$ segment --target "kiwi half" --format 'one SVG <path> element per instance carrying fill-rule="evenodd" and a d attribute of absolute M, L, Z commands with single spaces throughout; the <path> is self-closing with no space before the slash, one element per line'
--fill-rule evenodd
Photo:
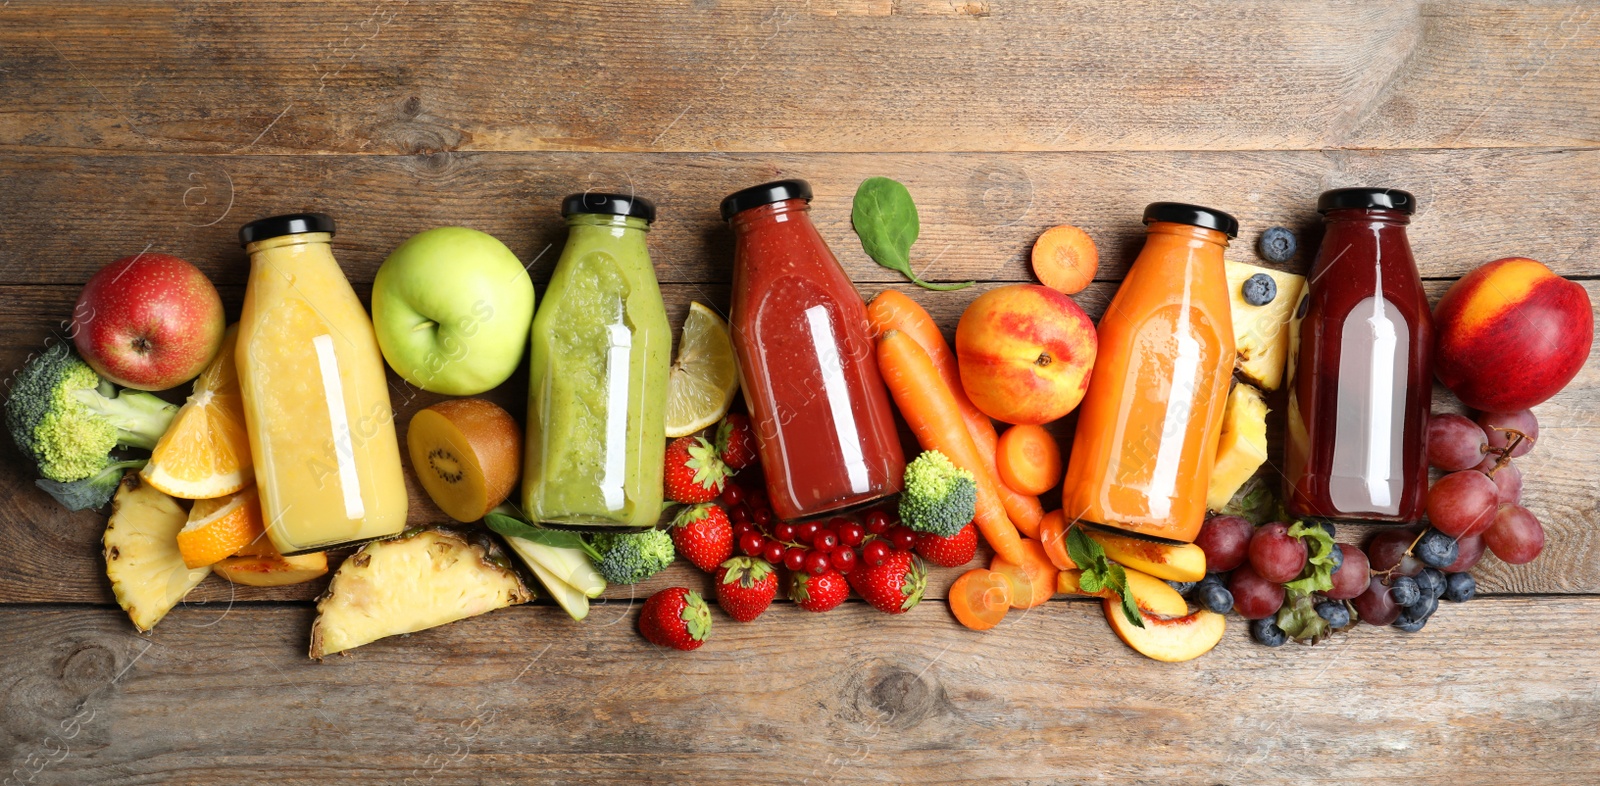
<path fill-rule="evenodd" d="M 445 401 L 417 412 L 407 426 L 406 443 L 413 470 L 430 497 L 443 512 L 460 522 L 474 522 L 505 500 L 515 487 L 520 473 L 522 433 L 512 417 L 502 408 L 483 399 L 466 398 Z"/>

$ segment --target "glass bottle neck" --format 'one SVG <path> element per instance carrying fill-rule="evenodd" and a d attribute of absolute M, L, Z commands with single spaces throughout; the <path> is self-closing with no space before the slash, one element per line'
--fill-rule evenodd
<path fill-rule="evenodd" d="M 734 215 L 728 222 L 736 235 L 745 233 L 757 227 L 800 220 L 809 224 L 809 203 L 803 199 L 791 199 L 744 210 Z"/>
<path fill-rule="evenodd" d="M 649 223 L 641 218 L 628 216 L 580 213 L 567 216 L 565 221 L 570 230 L 597 230 L 610 233 L 620 237 L 631 231 L 641 235 L 649 231 Z"/>
<path fill-rule="evenodd" d="M 1402 230 L 1410 223 L 1411 215 L 1400 211 L 1385 209 L 1351 209 L 1332 210 L 1324 214 L 1323 219 L 1326 225 L 1358 223 L 1372 225 L 1383 225 Z"/>
<path fill-rule="evenodd" d="M 1228 244 L 1228 236 L 1221 231 L 1185 224 L 1158 221 L 1148 224 L 1145 247 L 1140 256 L 1153 252 L 1164 254 L 1184 249 L 1190 255 L 1221 255 Z"/>
<path fill-rule="evenodd" d="M 253 266 L 270 258 L 271 264 L 276 267 L 292 266 L 302 262 L 335 263 L 331 250 L 331 234 L 323 232 L 292 234 L 269 238 L 250 243 L 245 248 Z"/>

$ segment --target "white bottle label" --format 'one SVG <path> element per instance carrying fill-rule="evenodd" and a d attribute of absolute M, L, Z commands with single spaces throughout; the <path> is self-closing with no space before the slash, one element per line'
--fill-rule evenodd
<path fill-rule="evenodd" d="M 1377 295 L 1359 301 L 1345 319 L 1340 338 L 1340 357 L 1332 469 L 1329 480 L 1329 500 L 1341 513 L 1398 515 L 1404 480 L 1400 473 L 1403 463 L 1402 429 L 1405 421 L 1410 341 L 1409 327 L 1393 304 Z"/>

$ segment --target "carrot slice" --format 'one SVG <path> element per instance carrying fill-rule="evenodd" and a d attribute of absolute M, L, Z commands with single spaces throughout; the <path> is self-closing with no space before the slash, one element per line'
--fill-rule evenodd
<path fill-rule="evenodd" d="M 1053 436 L 1041 425 L 1013 425 L 1000 435 L 997 447 L 997 468 L 1000 478 L 1006 485 L 1023 493 L 1037 495 L 1042 494 L 1055 486 L 1062 479 L 1062 461 L 1059 447 Z"/>
<path fill-rule="evenodd" d="M 1041 521 L 1039 529 L 1039 541 L 1050 561 L 1059 569 L 1065 571 L 1079 568 L 1068 554 L 1065 544 L 1065 534 L 1068 526 L 1061 509 L 1046 514 Z"/>
<path fill-rule="evenodd" d="M 886 290 L 875 297 L 868 306 L 869 322 L 877 335 L 895 329 L 908 334 L 926 353 L 960 408 L 961 416 L 972 439 L 992 478 L 1008 518 L 1019 531 L 1030 537 L 1036 536 L 1038 523 L 1044 513 L 1042 506 L 1036 497 L 1013 489 L 1000 480 L 996 465 L 998 436 L 992 421 L 972 404 L 961 385 L 957 361 L 941 331 L 926 310 L 908 296 L 898 290 Z"/>
<path fill-rule="evenodd" d="M 1082 229 L 1069 225 L 1059 225 L 1044 232 L 1036 242 L 1032 251 L 1032 268 L 1041 283 L 1064 294 L 1071 295 L 1080 292 L 1092 282 L 1098 267 L 1098 254 L 1094 242 Z"/>
<path fill-rule="evenodd" d="M 1046 554 L 1040 542 L 1032 539 L 1024 539 L 1021 544 L 1024 552 L 1022 561 L 1013 562 L 997 554 L 989 569 L 1006 575 L 1012 582 L 1012 608 L 1024 609 L 1036 606 L 1048 600 L 1055 594 L 1060 571 Z"/>
<path fill-rule="evenodd" d="M 991 547 L 1019 564 L 1024 558 L 1016 528 L 1008 518 L 996 490 L 997 483 L 980 456 L 959 415 L 959 407 L 949 388 L 942 383 L 927 353 L 906 333 L 891 329 L 878 338 L 877 355 L 880 372 L 897 407 L 924 449 L 939 450 L 954 464 L 973 474 L 977 488 L 976 523 Z"/>
<path fill-rule="evenodd" d="M 972 569 L 960 576 L 950 587 L 949 601 L 952 612 L 961 624 L 973 630 L 988 630 L 998 624 L 1005 616 L 1011 605 L 1011 581 L 1004 574 L 984 569 Z"/>

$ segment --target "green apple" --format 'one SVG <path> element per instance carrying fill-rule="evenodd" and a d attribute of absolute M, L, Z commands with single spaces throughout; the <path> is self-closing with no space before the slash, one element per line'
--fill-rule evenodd
<path fill-rule="evenodd" d="M 375 276 L 372 293 L 372 315 L 378 343 L 387 362 L 407 381 L 427 391 L 458 396 L 475 395 L 505 382 L 518 366 L 529 338 L 535 298 L 535 287 L 521 262 L 503 243 L 486 233 L 463 227 L 441 227 L 422 232 L 407 239 L 386 258 Z"/>

